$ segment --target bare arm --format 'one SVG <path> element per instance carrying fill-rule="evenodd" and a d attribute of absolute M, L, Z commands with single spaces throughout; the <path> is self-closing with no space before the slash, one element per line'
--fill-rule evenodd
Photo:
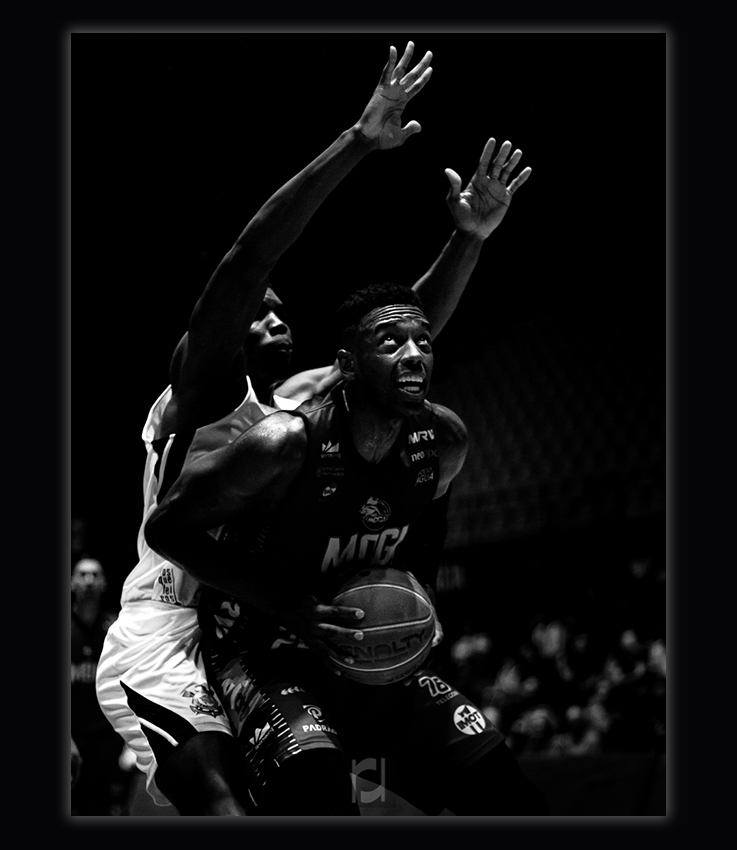
<path fill-rule="evenodd" d="M 231 444 L 211 452 L 189 463 L 150 518 L 145 527 L 146 540 L 151 547 L 204 584 L 256 607 L 278 621 L 323 656 L 335 650 L 326 644 L 332 635 L 353 636 L 356 631 L 328 622 L 328 618 L 357 623 L 358 609 L 324 605 L 312 596 L 298 596 L 275 577 L 254 573 L 207 532 L 228 523 L 251 511 L 270 512 L 277 508 L 302 467 L 306 448 L 306 436 L 302 420 L 279 411 L 261 420 Z"/>
<path fill-rule="evenodd" d="M 273 509 L 283 497 L 301 467 L 306 445 L 304 429 L 300 420 L 287 414 L 277 413 L 263 419 L 230 444 L 210 452 L 188 463 L 150 518 L 145 529 L 146 538 L 153 549 L 175 563 L 203 583 L 242 600 L 248 600 L 250 585 L 242 583 L 242 565 L 233 562 L 224 547 L 218 544 L 208 532 L 238 518 L 246 511 Z"/>
<path fill-rule="evenodd" d="M 491 159 L 496 142 L 492 138 L 487 141 L 475 173 L 465 189 L 461 191 L 462 182 L 458 174 L 449 168 L 445 172 L 451 184 L 446 200 L 455 224 L 455 230 L 432 266 L 412 287 L 420 294 L 435 337 L 441 331 L 454 311 L 477 264 L 484 242 L 499 225 L 506 214 L 514 193 L 529 177 L 532 168 L 526 168 L 507 186 L 510 175 L 521 159 L 522 153 L 518 148 L 508 160 L 511 147 L 509 140 L 503 143 L 496 157 Z"/>
<path fill-rule="evenodd" d="M 401 126 L 403 111 L 410 99 L 422 89 L 430 77 L 432 54 L 428 52 L 412 70 L 407 72 L 414 46 L 410 41 L 399 63 L 393 46 L 376 89 L 356 124 L 341 134 L 328 148 L 277 191 L 254 216 L 218 266 L 194 308 L 188 331 L 172 360 L 171 380 L 175 395 L 207 390 L 209 383 L 239 356 L 245 335 L 263 300 L 270 272 L 284 253 L 297 239 L 321 204 L 346 175 L 371 151 L 401 146 L 407 138 L 421 129 L 417 121 Z"/>
<path fill-rule="evenodd" d="M 420 294 L 435 337 L 440 333 L 453 313 L 478 262 L 483 244 L 504 218 L 514 193 L 529 177 L 532 168 L 526 168 L 507 186 L 510 175 L 521 159 L 522 153 L 519 149 L 507 160 L 511 147 L 511 142 L 504 142 L 489 168 L 496 141 L 492 138 L 486 143 L 476 171 L 465 190 L 461 191 L 461 179 L 452 169 L 446 169 L 450 187 L 446 200 L 456 226 L 449 240 L 431 267 L 412 287 Z M 333 365 L 300 373 L 284 382 L 276 393 L 297 403 L 315 395 L 325 393 L 340 380 L 340 372 L 335 362 Z"/>

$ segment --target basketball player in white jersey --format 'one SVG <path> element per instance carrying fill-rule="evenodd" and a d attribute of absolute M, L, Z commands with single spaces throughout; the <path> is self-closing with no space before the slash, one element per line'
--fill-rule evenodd
<path fill-rule="evenodd" d="M 297 238 L 326 197 L 367 153 L 397 147 L 421 128 L 415 120 L 402 127 L 402 112 L 410 99 L 426 85 L 431 73 L 429 52 L 407 73 L 414 46 L 410 41 L 399 63 L 393 47 L 377 88 L 358 122 L 265 202 L 217 268 L 194 309 L 188 330 L 171 358 L 171 384 L 152 407 L 142 435 L 147 451 L 144 479 L 144 515 L 138 539 L 139 562 L 124 583 L 119 618 L 107 638 L 98 669 L 98 698 L 109 720 L 136 755 L 138 767 L 146 774 L 148 791 L 157 804 L 173 803 L 181 815 L 244 815 L 249 803 L 229 723 L 207 679 L 198 649 L 197 605 L 199 586 L 189 575 L 150 550 L 143 536 L 144 523 L 179 472 L 181 462 L 196 429 L 238 411 L 237 428 L 274 410 L 260 399 L 290 409 L 340 377 L 334 366 L 313 370 L 285 381 L 271 397 L 269 389 L 290 374 L 292 343 L 290 328 L 279 318 L 280 300 L 268 286 L 268 276 L 278 259 Z M 527 168 L 507 188 L 506 181 L 522 155 L 505 142 L 488 173 L 495 142 L 488 141 L 475 176 L 462 193 L 460 176 L 447 169 L 451 187 L 447 198 L 457 228 L 432 267 L 417 283 L 437 329 L 442 327 L 451 314 L 478 259 L 483 240 L 499 225 L 514 192 L 530 174 Z M 342 609 L 341 613 L 355 621 L 352 609 Z"/>

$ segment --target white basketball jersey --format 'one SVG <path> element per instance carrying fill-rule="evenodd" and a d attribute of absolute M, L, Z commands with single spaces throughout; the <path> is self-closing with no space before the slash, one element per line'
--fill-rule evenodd
<path fill-rule="evenodd" d="M 121 596 L 121 606 L 144 601 L 152 601 L 169 605 L 187 607 L 196 607 L 199 594 L 199 582 L 152 550 L 145 540 L 144 531 L 145 523 L 158 504 L 158 494 L 165 475 L 167 462 L 175 435 L 167 435 L 165 444 L 155 447 L 154 442 L 163 413 L 173 393 L 170 385 L 159 397 L 150 410 L 142 435 L 147 454 L 145 463 L 143 483 L 144 508 L 142 521 L 138 531 L 137 545 L 139 561 L 127 577 L 123 585 Z M 274 409 L 259 403 L 249 378 L 246 397 L 236 411 L 246 404 L 256 405 L 266 415 Z"/>

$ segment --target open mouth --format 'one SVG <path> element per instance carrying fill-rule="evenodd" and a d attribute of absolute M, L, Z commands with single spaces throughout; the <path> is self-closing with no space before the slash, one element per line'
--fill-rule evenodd
<path fill-rule="evenodd" d="M 279 340 L 271 342 L 272 347 L 279 351 L 284 352 L 292 352 L 293 345 L 290 339 L 286 337 Z"/>
<path fill-rule="evenodd" d="M 423 396 L 426 388 L 426 381 L 424 377 L 420 375 L 403 375 L 397 379 L 396 383 L 401 392 L 409 396 L 418 398 Z"/>

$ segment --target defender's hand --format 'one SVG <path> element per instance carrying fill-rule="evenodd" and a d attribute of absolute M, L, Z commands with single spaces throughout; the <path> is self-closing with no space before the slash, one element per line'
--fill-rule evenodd
<path fill-rule="evenodd" d="M 503 143 L 496 157 L 491 160 L 496 143 L 494 138 L 490 138 L 486 143 L 476 171 L 465 190 L 461 191 L 461 177 L 451 169 L 444 169 L 450 183 L 450 188 L 446 200 L 457 228 L 485 240 L 500 223 L 507 211 L 514 193 L 527 179 L 532 171 L 528 166 L 507 186 L 507 182 L 512 171 L 520 161 L 522 153 L 518 148 L 507 162 L 507 158 L 512 146 L 508 140 Z M 493 166 L 489 172 L 490 160 Z"/>
<path fill-rule="evenodd" d="M 360 133 L 369 140 L 379 149 L 388 149 L 400 146 L 411 135 L 421 131 L 421 125 L 415 120 L 411 121 L 403 128 L 401 124 L 403 111 L 409 101 L 413 97 L 425 86 L 431 75 L 433 69 L 429 66 L 433 55 L 429 50 L 423 58 L 410 72 L 406 72 L 414 50 L 414 43 L 409 41 L 401 59 L 398 64 L 396 47 L 390 47 L 389 59 L 383 70 L 380 81 L 356 126 Z"/>

